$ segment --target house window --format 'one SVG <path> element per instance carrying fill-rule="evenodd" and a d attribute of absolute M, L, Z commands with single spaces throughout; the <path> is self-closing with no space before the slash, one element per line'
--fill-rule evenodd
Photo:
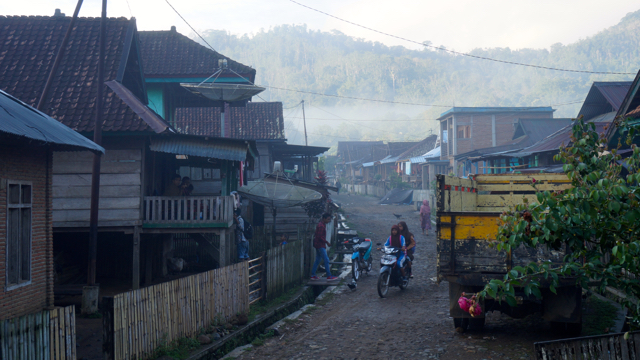
<path fill-rule="evenodd" d="M 468 126 L 457 126 L 457 138 L 461 139 L 462 138 L 470 138 L 470 126 L 466 125 Z"/>
<path fill-rule="evenodd" d="M 21 182 L 13 182 L 9 181 L 7 188 L 7 231 L 6 266 L 7 288 L 15 287 L 24 284 L 29 283 L 31 279 L 31 246 L 32 224 L 32 187 L 31 183 Z"/>

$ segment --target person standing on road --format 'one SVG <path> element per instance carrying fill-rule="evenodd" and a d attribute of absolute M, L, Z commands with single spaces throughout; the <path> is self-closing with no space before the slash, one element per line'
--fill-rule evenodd
<path fill-rule="evenodd" d="M 425 199 L 422 203 L 420 210 L 421 227 L 422 229 L 423 235 L 428 235 L 428 230 L 432 229 L 431 228 L 431 211 L 429 203 L 429 201 Z"/>
<path fill-rule="evenodd" d="M 235 233 L 237 249 L 237 253 L 239 261 L 249 261 L 249 244 L 248 240 L 244 237 L 244 231 L 245 223 L 241 215 L 241 209 L 239 208 L 234 211 L 234 222 L 236 225 Z"/>
<path fill-rule="evenodd" d="M 320 222 L 317 224 L 314 236 L 313 245 L 316 251 L 316 255 L 311 274 L 311 280 L 320 280 L 316 275 L 316 271 L 321 260 L 324 261 L 324 265 L 326 269 L 327 281 L 336 280 L 337 276 L 332 276 L 330 269 L 330 261 L 327 254 L 326 246 L 332 246 L 326 239 L 326 226 L 331 220 L 332 215 L 328 213 L 324 213 L 321 218 Z"/>

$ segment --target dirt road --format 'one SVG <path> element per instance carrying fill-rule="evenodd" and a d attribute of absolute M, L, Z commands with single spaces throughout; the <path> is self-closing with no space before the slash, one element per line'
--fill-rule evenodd
<path fill-rule="evenodd" d="M 418 213 L 409 206 L 378 205 L 376 199 L 371 197 L 341 195 L 336 197 L 336 201 L 342 204 L 349 222 L 358 230 L 373 240 L 374 244 L 386 240 L 391 226 L 398 221 L 393 213 L 402 215 L 400 219 L 406 221 L 411 231 L 415 234 L 417 245 L 416 259 L 414 263 L 414 278 L 407 289 L 391 288 L 387 297 L 381 300 L 376 291 L 379 254 L 374 251 L 374 265 L 372 274 L 362 276 L 356 291 L 346 289 L 312 312 L 287 325 L 281 336 L 268 339 L 263 345 L 246 352 L 238 359 L 463 359 L 532 359 L 533 342 L 554 339 L 547 324 L 538 316 L 517 320 L 495 313 L 488 314 L 484 330 L 469 330 L 462 334 L 457 333 L 449 316 L 448 283 L 437 284 L 431 279 L 435 277 L 436 246 L 434 232 L 427 237 L 420 234 Z"/>

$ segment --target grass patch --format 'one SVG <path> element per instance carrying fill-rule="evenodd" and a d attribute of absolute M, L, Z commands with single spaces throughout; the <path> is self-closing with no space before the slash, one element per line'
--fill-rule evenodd
<path fill-rule="evenodd" d="M 325 305 L 333 299 L 335 295 L 333 292 L 330 292 L 321 299 L 316 301 L 315 304 L 317 304 L 319 306 L 323 306 Z"/>
<path fill-rule="evenodd" d="M 257 315 L 265 313 L 271 308 L 284 303 L 290 300 L 299 290 L 301 286 L 299 286 L 289 290 L 278 297 L 272 300 L 266 302 L 260 301 L 255 304 L 251 305 L 250 310 L 248 317 L 249 322 L 253 321 Z"/>
<path fill-rule="evenodd" d="M 605 334 L 610 331 L 611 327 L 613 327 L 618 317 L 618 308 L 606 301 L 600 299 L 595 296 L 590 296 L 586 301 L 583 310 L 583 328 L 582 335 L 585 336 Z"/>
<path fill-rule="evenodd" d="M 264 345 L 265 340 L 269 338 L 274 336 L 274 334 L 273 330 L 269 330 L 268 332 L 260 335 L 254 339 L 251 343 L 251 345 L 256 346 L 260 346 Z"/>
<path fill-rule="evenodd" d="M 163 340 L 160 346 L 156 349 L 151 357 L 152 359 L 156 359 L 162 356 L 169 356 L 176 359 L 186 359 L 191 351 L 198 349 L 200 346 L 199 342 L 193 338 L 184 337 L 176 340 L 170 343 L 167 343 Z"/>
<path fill-rule="evenodd" d="M 303 314 L 310 314 L 317 310 L 318 309 L 317 307 L 312 305 L 313 306 L 308 306 L 303 312 Z"/>

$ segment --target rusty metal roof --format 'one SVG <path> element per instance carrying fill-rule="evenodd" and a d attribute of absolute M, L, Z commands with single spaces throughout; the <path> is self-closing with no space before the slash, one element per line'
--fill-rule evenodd
<path fill-rule="evenodd" d="M 89 150 L 95 152 L 105 153 L 103 148 L 54 119 L 1 90 L 0 91 L 0 133 L 6 133 L 20 137 L 33 140 L 57 147 L 57 150 Z"/>
<path fill-rule="evenodd" d="M 151 138 L 150 150 L 158 152 L 163 152 L 173 154 L 185 155 L 234 161 L 246 161 L 248 157 L 251 157 L 252 150 L 250 141 L 225 138 L 205 138 L 193 136 L 161 136 Z"/>
<path fill-rule="evenodd" d="M 548 136 L 544 139 L 532 145 L 517 152 L 506 154 L 512 157 L 523 157 L 531 155 L 531 154 L 557 150 L 562 146 L 566 146 L 570 144 L 572 132 L 572 124 L 567 126 Z M 611 123 L 605 122 L 597 122 L 599 123 L 594 123 L 596 127 L 596 132 L 600 134 L 605 132 L 605 127 Z"/>
<path fill-rule="evenodd" d="M 594 82 L 578 114 L 578 117 L 583 116 L 585 120 L 589 120 L 597 116 L 614 111 L 618 111 L 633 82 L 627 81 L 623 82 Z"/>

